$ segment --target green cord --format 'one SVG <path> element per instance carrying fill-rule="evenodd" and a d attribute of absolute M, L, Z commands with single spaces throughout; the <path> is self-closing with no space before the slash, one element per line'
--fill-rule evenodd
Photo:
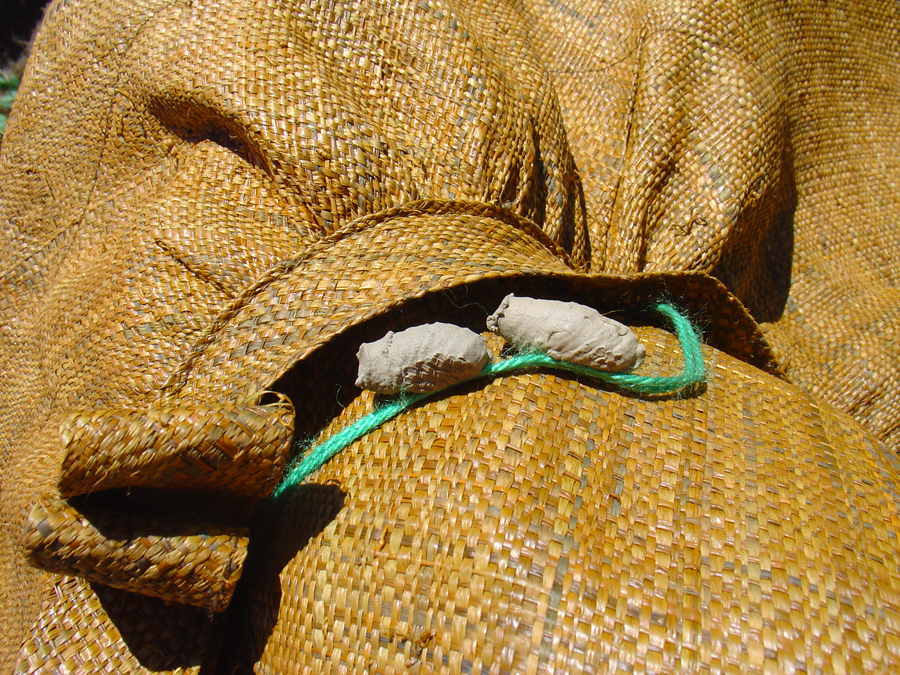
<path fill-rule="evenodd" d="M 652 377 L 632 374 L 601 371 L 580 365 L 556 360 L 542 353 L 526 353 L 497 362 L 488 363 L 480 374 L 466 381 L 487 377 L 501 376 L 525 369 L 542 367 L 563 370 L 613 384 L 624 390 L 642 394 L 665 394 L 674 393 L 702 382 L 706 375 L 697 331 L 687 318 L 670 305 L 661 302 L 656 309 L 672 322 L 681 346 L 684 362 L 683 372 L 674 376 Z M 354 442 L 424 399 L 447 390 L 443 389 L 422 394 L 402 394 L 311 449 L 290 468 L 271 496 L 271 500 L 278 500 L 291 491 L 338 453 Z"/>

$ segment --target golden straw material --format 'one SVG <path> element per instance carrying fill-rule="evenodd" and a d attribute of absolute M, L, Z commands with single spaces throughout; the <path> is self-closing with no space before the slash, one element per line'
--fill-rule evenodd
<path fill-rule="evenodd" d="M 294 258 L 286 260 L 241 295 L 206 328 L 189 354 L 162 388 L 166 404 L 253 400 L 290 366 L 365 320 L 373 319 L 413 300 L 445 291 L 441 311 L 463 315 L 467 296 L 477 301 L 467 318 L 479 332 L 484 329 L 486 316 L 502 302 L 501 288 L 553 288 L 558 293 L 572 294 L 574 286 L 586 301 L 601 302 L 606 310 L 645 308 L 652 316 L 654 299 L 673 294 L 704 322 L 708 341 L 769 371 L 777 369 L 757 325 L 717 281 L 701 274 L 636 275 L 629 278 L 576 274 L 559 258 L 546 238 L 497 208 L 461 203 L 424 201 L 356 221 Z M 355 347 L 345 360 L 353 361 Z M 398 256 L 398 244 L 406 250 Z"/>
<path fill-rule="evenodd" d="M 238 506 L 243 498 L 258 499 L 270 493 L 281 477 L 293 433 L 293 409 L 283 395 L 277 404 L 210 409 L 151 408 L 144 411 L 106 410 L 68 415 L 60 426 L 61 460 L 58 493 L 67 499 L 125 488 L 136 491 L 168 489 L 170 495 L 162 501 L 185 500 L 172 490 L 193 492 L 215 502 L 225 493 L 233 503 L 212 513 L 192 510 L 160 517 L 150 515 L 160 507 L 152 498 L 143 500 L 141 510 L 126 501 L 112 499 L 64 501 L 44 496 L 30 512 L 22 541 L 30 562 L 37 567 L 216 612 L 227 608 L 247 553 L 247 512 Z M 226 513 L 228 524 L 211 531 L 209 518 Z"/>
<path fill-rule="evenodd" d="M 168 601 L 201 607 L 210 611 L 220 611 L 228 605 L 246 555 L 247 537 L 245 531 L 229 531 L 208 522 L 198 523 L 192 528 L 179 518 L 149 518 L 146 513 L 112 510 L 94 511 L 89 518 L 62 501 L 43 497 L 30 512 L 24 534 L 24 546 L 33 564 L 49 571 L 81 577 L 117 588 L 142 593 Z"/>
<path fill-rule="evenodd" d="M 526 0 L 532 40 L 552 80 L 584 191 L 593 271 L 623 274 L 691 269 L 716 275 L 747 307 L 761 326 L 789 378 L 817 397 L 849 413 L 895 450 L 900 450 L 900 294 L 900 190 L 896 189 L 900 166 L 900 58 L 900 14 L 894 1 L 789 2 L 779 5 L 757 0 L 627 3 L 600 0 Z"/>
<path fill-rule="evenodd" d="M 144 411 L 100 410 L 66 416 L 60 430 L 63 450 L 58 488 L 61 496 L 67 498 L 118 488 L 161 488 L 226 492 L 236 497 L 261 497 L 270 493 L 281 477 L 293 433 L 293 409 L 285 398 L 281 404 L 266 406 L 236 406 L 218 409 L 203 408 L 187 409 L 150 408 Z"/>
<path fill-rule="evenodd" d="M 70 672 L 119 673 L 148 672 L 192 673 L 197 671 L 205 653 L 209 651 L 212 639 L 209 623 L 204 620 L 205 610 L 184 605 L 168 604 L 159 599 L 123 591 L 99 584 L 91 584 L 77 577 L 66 577 L 59 580 L 56 593 L 23 644 L 15 670 L 16 674 Z M 122 643 L 131 645 L 130 649 L 122 649 Z"/>
<path fill-rule="evenodd" d="M 831 672 L 892 671 L 900 658 L 897 539 L 900 426 L 900 69 L 900 19 L 895 2 L 706 0 L 612 3 L 605 0 L 363 0 L 352 2 L 55 0 L 48 10 L 8 121 L 0 158 L 0 672 L 270 673 Z M 278 471 L 290 428 L 298 448 L 372 410 L 353 384 L 358 345 L 420 322 L 447 321 L 478 331 L 509 292 L 587 304 L 626 322 L 648 341 L 644 375 L 677 370 L 676 342 L 645 309 L 662 300 L 686 310 L 708 340 L 709 385 L 686 398 L 634 397 L 571 378 L 536 371 L 464 388 L 412 409 L 349 447 L 279 509 L 261 501 Z M 211 567 L 201 559 L 220 535 L 226 555 Z M 60 428 L 74 440 L 61 455 Z"/>
<path fill-rule="evenodd" d="M 282 508 L 253 532 L 261 547 L 229 614 L 225 672 L 238 672 L 252 662 L 261 673 L 340 672 L 440 672 L 581 673 L 654 670 L 664 672 L 891 672 L 900 666 L 900 635 L 892 619 L 899 612 L 900 502 L 892 486 L 900 463 L 847 416 L 821 405 L 804 392 L 712 349 L 703 350 L 710 374 L 707 391 L 701 396 L 649 400 L 552 373 L 526 373 L 447 393 L 403 414 L 347 448 L 282 502 Z M 677 368 L 680 353 L 674 335 L 646 327 L 637 331 L 648 352 L 646 363 L 662 369 Z M 321 432 L 324 438 L 371 410 L 373 397 L 366 393 Z"/>

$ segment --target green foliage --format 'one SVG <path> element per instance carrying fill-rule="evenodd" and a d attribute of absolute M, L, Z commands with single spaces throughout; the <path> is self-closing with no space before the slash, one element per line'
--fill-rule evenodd
<path fill-rule="evenodd" d="M 10 113 L 14 98 L 17 92 L 19 84 L 19 79 L 14 75 L 8 75 L 0 72 L 0 140 L 1 142 L 9 113 Z"/>

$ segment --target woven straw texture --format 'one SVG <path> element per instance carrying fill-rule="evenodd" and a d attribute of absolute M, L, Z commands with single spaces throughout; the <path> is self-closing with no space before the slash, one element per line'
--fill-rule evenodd
<path fill-rule="evenodd" d="M 520 673 L 644 671 L 753 672 L 855 672 L 900 669 L 900 464 L 891 452 L 900 448 L 900 21 L 895 2 L 729 1 L 360 0 L 355 2 L 58 0 L 48 11 L 11 113 L 0 153 L 0 669 L 5 672 Z M 708 385 L 686 397 L 638 397 L 557 373 L 531 372 L 461 387 L 413 408 L 355 443 L 279 503 L 266 502 L 296 442 L 323 437 L 370 411 L 374 401 L 353 387 L 358 344 L 424 321 L 451 321 L 483 332 L 485 318 L 508 292 L 583 302 L 631 323 L 649 350 L 641 374 L 664 375 L 680 369 L 678 343 L 646 308 L 663 298 L 681 305 L 705 332 Z"/>
<path fill-rule="evenodd" d="M 225 490 L 233 496 L 258 498 L 268 494 L 279 480 L 285 461 L 284 448 L 291 440 L 293 432 L 293 409 L 288 405 L 275 406 L 236 406 L 205 410 L 199 407 L 188 410 L 155 408 L 143 411 L 97 411 L 87 414 L 75 414 L 64 419 L 60 433 L 62 453 L 58 487 L 60 495 L 66 498 L 119 488 L 165 488 L 173 486 L 194 490 Z"/>
<path fill-rule="evenodd" d="M 441 398 L 389 423 L 327 465 L 261 528 L 259 564 L 246 573 L 244 593 L 234 604 L 225 672 L 241 671 L 250 662 L 262 673 L 327 672 L 615 672 L 619 669 L 676 672 L 858 672 L 887 669 L 900 661 L 900 643 L 893 617 L 898 609 L 898 499 L 888 486 L 900 464 L 882 453 L 860 428 L 788 385 L 711 349 L 704 354 L 712 373 L 705 396 L 649 402 L 544 373 L 507 378 Z M 640 331 L 650 360 L 667 372 L 678 368 L 675 337 L 654 328 Z M 372 408 L 365 397 L 347 408 L 325 433 L 336 430 Z"/>

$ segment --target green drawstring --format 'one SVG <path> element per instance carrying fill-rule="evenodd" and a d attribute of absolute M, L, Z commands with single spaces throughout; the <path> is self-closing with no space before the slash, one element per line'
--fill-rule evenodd
<path fill-rule="evenodd" d="M 496 377 L 531 368 L 548 368 L 567 371 L 616 385 L 621 389 L 639 394 L 672 394 L 704 381 L 706 374 L 700 347 L 700 337 L 691 322 L 670 305 L 661 302 L 656 309 L 672 322 L 679 340 L 684 361 L 683 371 L 679 375 L 656 377 L 601 371 L 580 365 L 556 360 L 542 353 L 525 353 L 497 362 L 489 362 L 480 373 L 465 382 L 484 377 Z M 456 383 L 450 387 L 422 394 L 402 394 L 309 450 L 288 469 L 282 481 L 271 495 L 271 499 L 278 500 L 291 491 L 338 453 L 354 442 L 424 399 L 433 396 L 461 383 Z"/>

